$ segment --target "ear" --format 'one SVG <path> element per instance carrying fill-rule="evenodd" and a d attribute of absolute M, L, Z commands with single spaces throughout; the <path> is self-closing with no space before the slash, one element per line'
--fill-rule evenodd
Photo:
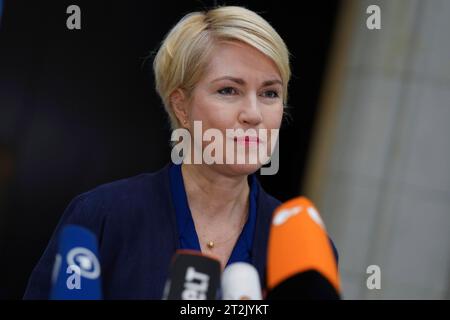
<path fill-rule="evenodd" d="M 188 100 L 185 93 L 182 89 L 178 88 L 176 90 L 172 92 L 169 98 L 170 100 L 171 106 L 179 122 L 183 127 L 187 127 L 189 123 L 188 110 Z"/>

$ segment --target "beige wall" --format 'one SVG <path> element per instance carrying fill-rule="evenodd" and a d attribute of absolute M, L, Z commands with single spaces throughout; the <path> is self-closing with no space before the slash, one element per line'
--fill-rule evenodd
<path fill-rule="evenodd" d="M 345 2 L 336 38 L 333 56 L 323 94 L 318 125 L 309 165 L 306 194 L 315 201 L 340 252 L 340 268 L 345 299 L 450 299 L 450 0 L 411 0 L 379 1 L 351 0 Z M 366 26 L 366 7 L 375 3 L 381 7 L 381 30 L 369 30 Z M 369 290 L 366 286 L 366 267 L 373 264 L 381 266 L 381 290 Z"/>

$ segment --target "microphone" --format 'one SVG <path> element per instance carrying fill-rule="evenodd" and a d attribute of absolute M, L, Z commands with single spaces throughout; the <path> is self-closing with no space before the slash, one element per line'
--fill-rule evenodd
<path fill-rule="evenodd" d="M 1 28 L 1 24 L 3 9 L 3 0 L 0 0 L 0 26 Z"/>
<path fill-rule="evenodd" d="M 177 250 L 173 258 L 168 279 L 165 286 L 163 296 L 163 300 L 217 300 L 219 291 L 221 268 L 220 261 L 214 258 L 202 254 L 201 252 L 192 250 Z"/>
<path fill-rule="evenodd" d="M 59 237 L 58 250 L 55 260 L 52 276 L 52 287 L 50 297 L 51 300 L 98 300 L 102 299 L 101 279 L 101 271 L 99 259 L 97 240 L 95 234 L 83 227 L 68 224 L 64 227 L 61 232 Z"/>
<path fill-rule="evenodd" d="M 269 237 L 267 275 L 268 300 L 284 299 L 317 300 L 331 300 L 340 299 L 340 287 L 338 271 L 332 247 L 320 215 L 310 201 L 304 197 L 297 197 L 279 206 L 274 213 Z"/>
<path fill-rule="evenodd" d="M 262 300 L 262 293 L 258 273 L 253 265 L 243 262 L 235 262 L 226 267 L 222 275 L 222 292 L 223 300 Z"/>

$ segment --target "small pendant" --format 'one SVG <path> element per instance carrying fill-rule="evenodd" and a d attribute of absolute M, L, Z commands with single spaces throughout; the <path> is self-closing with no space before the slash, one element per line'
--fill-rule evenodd
<path fill-rule="evenodd" d="M 208 248 L 211 249 L 214 247 L 214 242 L 213 241 L 209 241 L 207 244 Z"/>

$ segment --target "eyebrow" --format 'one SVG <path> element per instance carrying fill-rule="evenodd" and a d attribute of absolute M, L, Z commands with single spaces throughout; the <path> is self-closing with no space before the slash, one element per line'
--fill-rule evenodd
<path fill-rule="evenodd" d="M 216 82 L 222 80 L 229 80 L 235 82 L 240 85 L 245 85 L 245 81 L 243 79 L 230 76 L 224 76 L 213 80 L 212 82 Z M 270 80 L 267 80 L 263 82 L 263 86 L 269 86 L 274 84 L 278 84 L 283 85 L 282 81 L 278 79 L 274 79 Z"/>

